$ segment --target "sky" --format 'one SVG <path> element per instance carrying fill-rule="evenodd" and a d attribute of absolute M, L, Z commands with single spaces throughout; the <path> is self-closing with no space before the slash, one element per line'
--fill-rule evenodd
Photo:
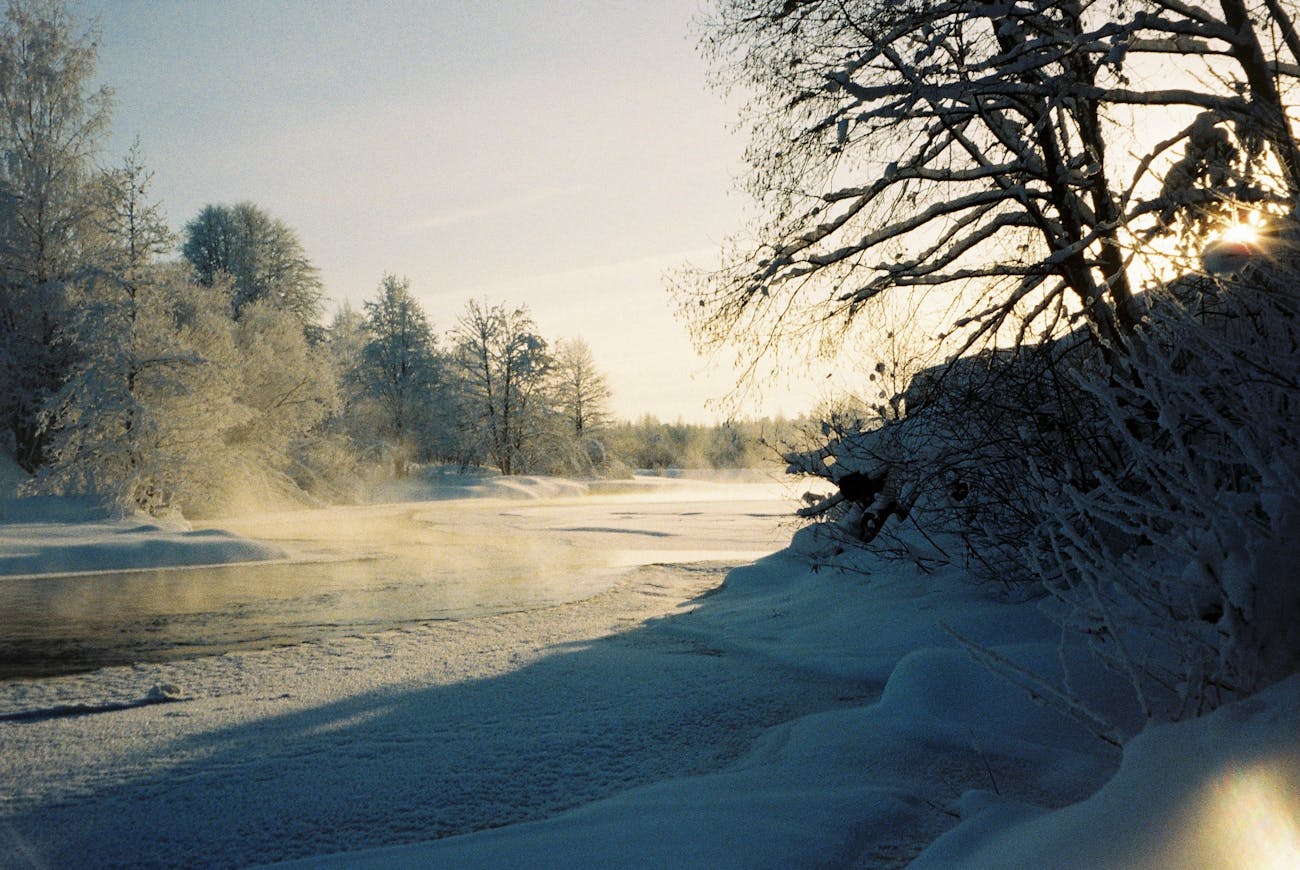
<path fill-rule="evenodd" d="M 373 297 L 385 272 L 407 277 L 438 332 L 449 330 L 469 299 L 529 306 L 545 338 L 584 338 L 611 383 L 615 416 L 707 421 L 737 414 L 799 414 L 815 399 L 805 385 L 779 386 L 739 406 L 724 401 L 736 378 L 724 359 L 698 357 L 674 313 L 664 274 L 685 264 L 711 264 L 725 238 L 742 229 L 748 201 L 738 188 L 744 144 L 733 103 L 708 84 L 708 67 L 696 50 L 697 0 L 585 0 L 465 2 L 458 0 L 74 0 L 74 9 L 101 30 L 99 78 L 115 91 L 114 131 L 105 148 L 105 161 L 117 164 L 135 139 L 154 174 L 153 192 L 178 230 L 206 204 L 251 201 L 295 229 L 322 277 L 332 307 Z"/>

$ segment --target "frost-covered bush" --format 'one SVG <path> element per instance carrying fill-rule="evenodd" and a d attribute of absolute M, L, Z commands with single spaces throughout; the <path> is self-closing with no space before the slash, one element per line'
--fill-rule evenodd
<path fill-rule="evenodd" d="M 1300 668 L 1300 318 L 1300 284 L 1288 269 L 1229 283 L 1201 281 L 1191 299 L 1157 307 L 1132 343 L 1130 373 L 1106 383 L 1082 382 L 1123 450 L 1123 462 L 1085 483 L 1057 481 L 1047 469 L 1035 469 L 1038 485 L 1055 491 L 1045 505 L 1034 555 L 1037 576 L 1052 594 L 1062 623 L 1089 636 L 1096 652 L 1128 680 L 1150 719 L 1165 720 L 1194 715 L 1254 691 Z"/>
<path fill-rule="evenodd" d="M 230 319 L 228 287 L 196 285 L 184 270 L 164 266 L 146 273 L 126 292 L 101 291 L 85 300 L 80 317 L 66 332 L 82 351 L 79 363 L 42 415 L 49 436 L 51 461 L 30 485 L 33 490 L 47 493 L 89 495 L 122 508 L 162 515 L 179 509 L 189 516 L 226 512 L 244 503 L 266 505 L 270 498 L 292 501 L 300 494 L 295 480 L 312 445 L 314 429 L 331 408 L 335 394 L 332 372 L 308 342 L 296 317 L 262 302 L 246 305 L 242 321 Z"/>
<path fill-rule="evenodd" d="M 804 509 L 804 516 L 830 519 L 840 534 L 818 536 L 843 548 L 857 544 L 915 559 L 965 557 L 969 564 L 1037 596 L 1068 633 L 1079 633 L 1132 690 L 1149 720 L 1178 720 L 1251 693 L 1300 669 L 1300 282 L 1292 270 L 1274 262 L 1268 269 L 1255 266 L 1243 280 L 1188 279 L 1146 300 L 1147 316 L 1108 366 L 1094 344 L 1078 334 L 1006 355 L 990 352 L 921 373 L 905 393 L 898 420 L 827 419 L 818 446 L 789 453 L 790 470 L 830 480 L 838 490 Z M 938 546 L 917 548 L 918 534 Z M 1069 704 L 1068 686 L 1052 689 Z"/>
<path fill-rule="evenodd" d="M 1028 472 L 1037 467 L 1047 479 L 1080 482 L 1111 462 L 1115 446 L 1109 435 L 1088 422 L 1096 417 L 1093 399 L 1077 385 L 1082 378 L 1096 378 L 1099 365 L 1095 346 L 1080 332 L 1055 341 L 963 357 L 920 372 L 879 416 L 831 417 L 823 421 L 818 446 L 786 453 L 790 472 L 818 476 L 836 485 L 838 492 L 800 511 L 805 517 L 825 517 L 837 522 L 847 539 L 887 549 L 908 543 L 890 532 L 892 518 L 904 519 L 934 540 L 947 539 L 947 554 L 1002 580 L 1025 579 L 1023 544 L 1039 522 L 1043 483 Z M 910 544 L 901 551 L 914 554 Z"/>
<path fill-rule="evenodd" d="M 82 352 L 79 364 L 47 406 L 42 422 L 49 434 L 51 460 L 28 488 L 41 493 L 93 495 L 124 509 L 163 513 L 190 503 L 228 475 L 227 434 L 251 416 L 231 395 L 229 365 L 236 355 L 225 310 L 228 304 L 220 290 L 194 286 L 180 269 L 163 269 L 151 273 L 127 293 L 102 293 L 103 298 L 87 300 L 76 323 L 66 331 Z"/>

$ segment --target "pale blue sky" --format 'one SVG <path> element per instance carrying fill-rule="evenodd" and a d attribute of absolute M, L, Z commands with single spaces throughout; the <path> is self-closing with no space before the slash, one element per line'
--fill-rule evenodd
<path fill-rule="evenodd" d="M 385 270 L 407 276 L 439 332 L 448 329 L 470 297 L 529 304 L 545 336 L 585 338 L 612 382 L 616 414 L 694 419 L 711 417 L 704 404 L 726 392 L 731 374 L 692 355 L 682 327 L 673 320 L 661 273 L 688 259 L 703 263 L 740 224 L 745 199 L 734 189 L 744 142 L 732 129 L 735 111 L 709 87 L 690 27 L 697 0 L 626 0 L 622 2 L 508 2 L 280 0 L 80 0 L 79 10 L 100 23 L 100 77 L 116 91 L 112 161 L 138 136 L 145 159 L 155 171 L 155 192 L 178 229 L 206 203 L 251 200 L 295 227 L 336 302 L 371 297 Z M 799 412 L 802 400 L 785 396 L 741 410 Z"/>

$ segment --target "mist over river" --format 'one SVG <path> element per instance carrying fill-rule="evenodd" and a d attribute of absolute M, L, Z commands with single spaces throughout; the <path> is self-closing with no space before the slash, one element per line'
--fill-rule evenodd
<path fill-rule="evenodd" d="M 645 566 L 707 563 L 717 568 L 749 562 L 784 546 L 790 535 L 791 496 L 781 484 L 657 480 L 595 485 L 585 494 L 546 498 L 456 498 L 273 513 L 218 521 L 208 526 L 279 547 L 288 557 L 277 561 L 136 570 L 85 571 L 0 577 L 0 679 L 73 673 L 111 665 L 154 662 L 373 632 L 412 624 L 550 607 L 599 594 Z"/>

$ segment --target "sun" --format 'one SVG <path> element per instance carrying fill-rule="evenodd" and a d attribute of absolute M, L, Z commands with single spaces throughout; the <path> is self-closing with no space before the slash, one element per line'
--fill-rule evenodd
<path fill-rule="evenodd" d="M 1261 232 L 1258 223 L 1252 220 L 1239 220 L 1228 225 L 1220 236 L 1220 240 L 1231 244 L 1252 246 L 1260 242 Z"/>
<path fill-rule="evenodd" d="M 1226 225 L 1215 239 L 1208 243 L 1202 252 L 1202 265 L 1209 274 L 1223 275 L 1240 273 L 1245 267 L 1265 252 L 1268 247 L 1261 216 L 1252 212 L 1242 212 L 1231 222 Z"/>

